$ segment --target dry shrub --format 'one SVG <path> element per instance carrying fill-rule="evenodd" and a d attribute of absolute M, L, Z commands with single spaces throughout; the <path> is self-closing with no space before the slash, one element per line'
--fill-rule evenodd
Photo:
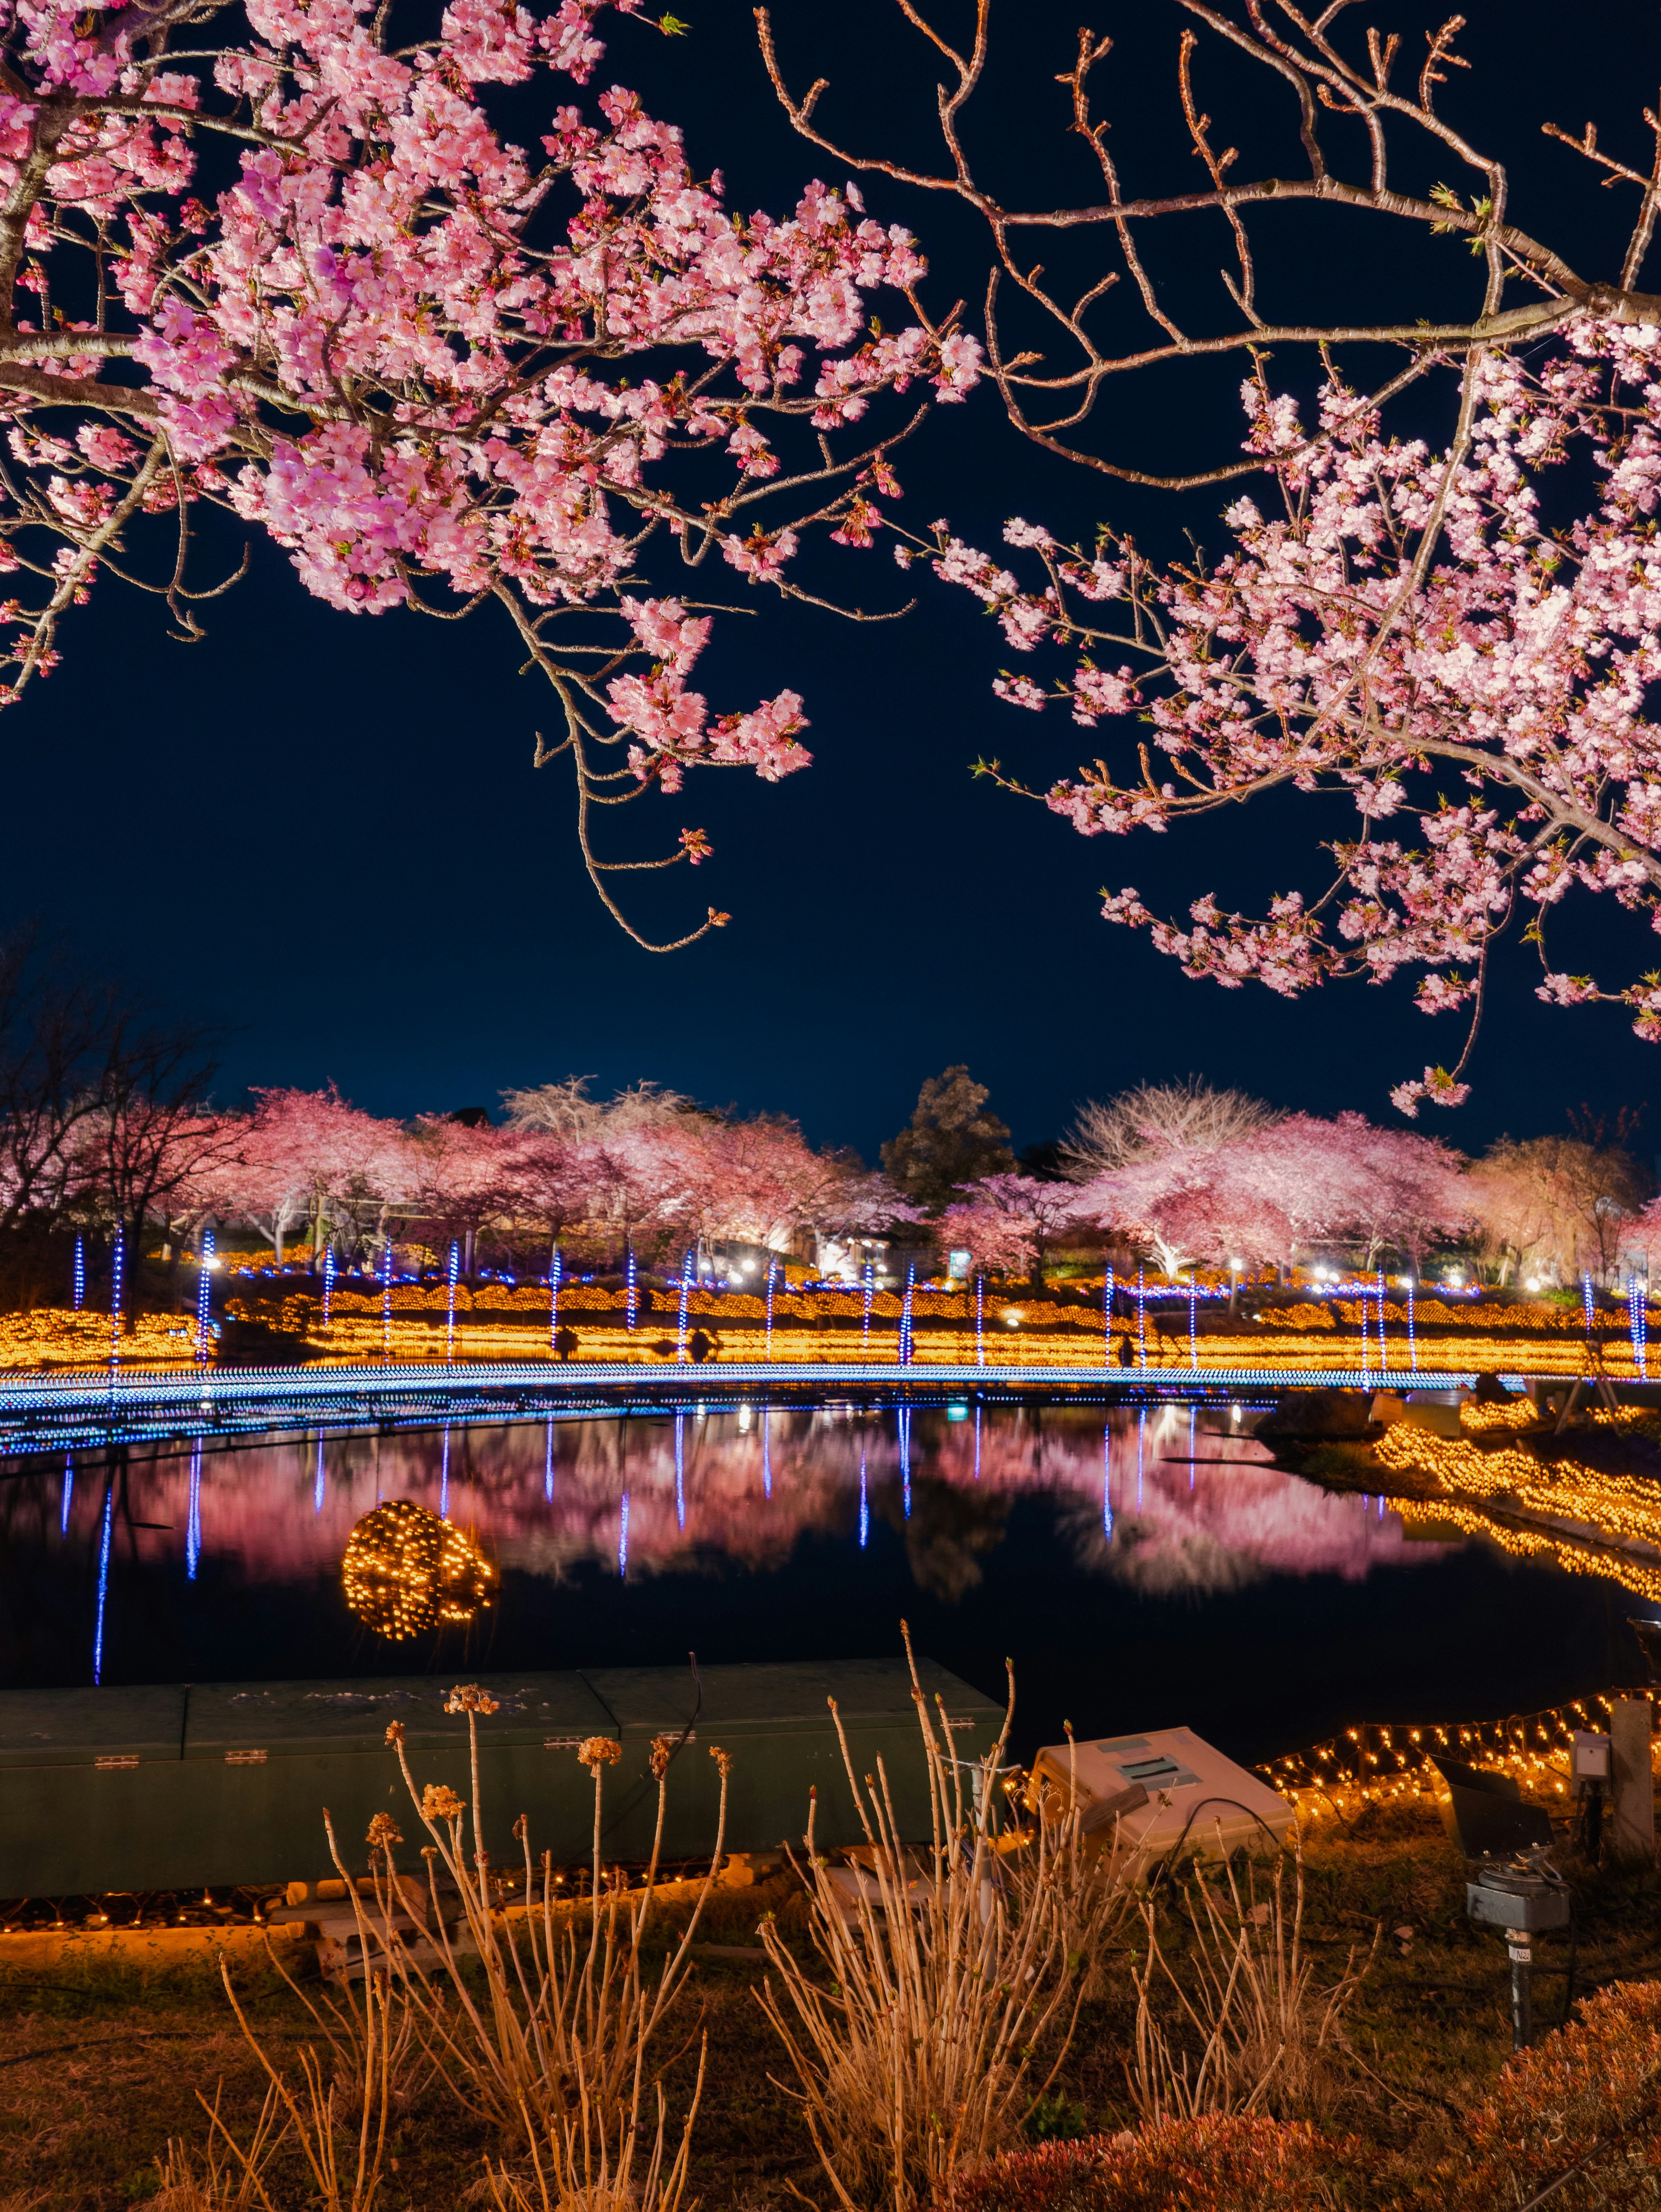
<path fill-rule="evenodd" d="M 317 2212 L 372 2212 L 384 2177 L 393 2104 L 416 2051 L 415 2027 L 405 1977 L 394 1971 L 371 1972 L 318 2003 L 296 1983 L 268 1942 L 268 1951 L 280 1975 L 313 2017 L 322 2046 L 306 2045 L 296 2056 L 297 2081 L 277 2067 L 247 2019 L 223 1962 L 221 1977 L 244 2038 L 267 2079 L 266 2096 L 251 2134 L 239 2138 L 213 2102 L 197 2092 L 210 2125 L 207 2142 L 199 2151 L 172 2140 L 161 2166 L 160 2204 L 171 2212 L 274 2212 L 281 2191 L 272 2169 L 281 2152 L 305 2174 L 304 2201 Z M 377 1929 L 350 1881 L 326 1811 L 324 1820 L 332 1856 L 354 1900 L 364 1955 L 376 1944 L 384 1958 L 397 1956 L 398 1939 L 392 1929 L 391 1858 L 379 1848 L 376 1891 L 382 1915 Z"/>
<path fill-rule="evenodd" d="M 1161 1940 L 1158 1893 L 1139 1901 L 1147 1948 L 1141 1965 L 1131 1969 L 1137 1997 L 1135 2053 L 1126 2069 L 1133 2098 L 1145 2123 L 1263 2110 L 1285 2117 L 1325 2111 L 1330 2100 L 1343 2039 L 1343 2018 L 1377 1953 L 1380 1929 L 1360 1966 L 1354 1948 L 1336 1983 L 1320 1987 L 1303 1943 L 1304 1875 L 1300 1843 L 1293 1841 L 1291 1907 L 1286 1895 L 1287 1854 L 1277 1854 L 1267 1897 L 1259 1897 L 1260 1873 L 1249 1861 L 1244 1876 L 1232 1861 L 1225 1862 L 1220 1877 L 1196 1860 L 1183 1887 L 1186 1948 L 1174 1954 Z"/>
<path fill-rule="evenodd" d="M 931 1717 L 913 1667 L 913 1686 L 931 1801 L 931 1842 L 912 1849 L 899 1837 L 885 1766 L 860 1781 L 832 1700 L 847 1775 L 867 1838 L 851 1897 L 813 1844 L 812 1811 L 803 1875 L 810 1896 L 810 1936 L 827 1975 L 815 1976 L 788 1951 L 770 1916 L 760 1930 L 781 1990 L 769 1978 L 757 1998 L 788 2053 L 812 2142 L 842 2212 L 885 2204 L 900 2212 L 934 2202 L 958 2174 L 1004 2149 L 1055 2077 L 1071 2038 L 1081 1988 L 1078 1969 L 1123 1908 L 1123 1887 L 1109 1863 L 1081 1849 L 1077 1810 L 1036 1821 L 1024 1846 L 1002 1853 L 980 1808 L 991 1808 L 1013 1707 L 1013 1683 L 1003 1730 L 967 1793 L 944 1710 Z"/>
<path fill-rule="evenodd" d="M 1494 2093 L 1468 2123 L 1467 2158 L 1442 2173 L 1439 2201 L 1462 2212 L 1510 2212 L 1549 2188 L 1550 2212 L 1589 2212 L 1590 2207 L 1634 2208 L 1661 2204 L 1661 1984 L 1618 1984 L 1585 2000 L 1579 2021 L 1509 2061 Z"/>
<path fill-rule="evenodd" d="M 717 1834 L 709 1873 L 698 1887 L 688 1924 L 653 1981 L 643 1972 L 643 1950 L 655 1899 L 669 1767 L 678 1745 L 671 1736 L 655 1738 L 650 1757 L 659 1798 L 651 1860 L 642 1887 L 624 1893 L 607 1887 L 601 1858 L 603 1770 L 622 1756 L 611 1739 L 588 1738 L 577 1752 L 593 1778 L 593 1865 L 589 1899 L 575 1902 L 557 1892 L 549 1854 L 533 1863 L 526 1820 L 514 1825 L 521 1859 L 514 1910 L 506 1910 L 479 1826 L 478 1719 L 497 1709 L 487 1693 L 471 1685 L 453 1691 L 447 1709 L 467 1715 L 472 1790 L 472 1854 L 463 1846 L 468 1807 L 445 1786 L 418 1787 L 407 1763 L 400 1724 L 388 1729 L 416 1813 L 427 1830 L 427 1926 L 446 1970 L 441 1980 L 405 1953 L 402 1963 L 411 2018 L 436 2073 L 468 2111 L 500 2128 L 521 2162 L 495 2175 L 496 2198 L 509 2212 L 675 2211 L 686 2185 L 691 2131 L 702 2092 L 703 2063 L 674 2154 L 667 2151 L 664 2092 L 654 2081 L 653 2113 L 646 2115 L 647 2058 L 690 1972 L 693 1940 L 724 1852 L 729 1754 L 712 1747 L 721 1777 Z M 380 1833 L 388 1893 L 397 1881 L 390 1822 Z M 447 1924 L 460 1911 L 457 1936 Z"/>
<path fill-rule="evenodd" d="M 1360 2148 L 1352 2142 L 1324 2142 L 1307 2124 L 1276 2122 L 1262 2115 L 1165 2120 L 1140 2131 L 1009 2153 L 956 2184 L 942 2212 L 1306 2212 L 1335 2203 L 1332 2170 Z"/>
<path fill-rule="evenodd" d="M 389 1816 L 377 1814 L 369 1828 L 372 1895 L 364 1897 L 343 1862 L 326 1811 L 330 1850 L 353 1905 L 364 1973 L 318 2008 L 272 1954 L 280 1973 L 316 2020 L 328 2057 L 308 2045 L 298 2054 L 296 2083 L 270 2059 L 224 1977 L 234 2010 L 270 2086 L 253 2132 L 240 2141 L 204 2097 L 210 2133 L 202 2150 L 169 2143 L 160 2200 L 168 2212 L 272 2212 L 302 2203 L 309 2212 L 372 2212 L 384 2185 L 392 2106 L 412 2062 L 444 2083 L 466 2110 L 496 2125 L 515 2159 L 487 2175 L 485 2189 L 502 2212 L 676 2212 L 686 2186 L 692 2125 L 703 2089 L 702 2063 L 677 2148 L 668 2148 L 664 2091 L 656 2081 L 647 2116 L 647 2056 L 688 1975 L 693 1939 L 723 1852 L 729 1755 L 715 1749 L 721 1776 L 717 1838 L 709 1875 L 698 1887 L 688 1926 L 653 1981 L 642 1972 L 642 1951 L 654 1899 L 672 1739 L 656 1739 L 651 1759 L 659 1793 L 653 1856 L 643 1887 L 624 1893 L 607 1888 L 600 1854 L 604 1768 L 622 1755 L 610 1739 L 588 1739 L 578 1753 L 593 1777 L 593 1863 L 590 1897 L 572 1900 L 557 1893 L 549 1855 L 533 1864 L 525 1820 L 514 1823 L 523 1872 L 510 1892 L 497 1880 L 480 1830 L 478 1719 L 497 1707 L 474 1685 L 453 1692 L 447 1709 L 467 1714 L 472 1786 L 472 1853 L 463 1844 L 469 1806 L 445 1785 L 418 1786 L 405 1757 L 401 1724 L 388 1729 L 417 1814 L 430 1837 L 423 1882 L 400 1875 L 395 1856 L 402 1838 Z M 431 1971 L 399 1930 L 410 1917 L 419 1920 L 440 1963 Z"/>

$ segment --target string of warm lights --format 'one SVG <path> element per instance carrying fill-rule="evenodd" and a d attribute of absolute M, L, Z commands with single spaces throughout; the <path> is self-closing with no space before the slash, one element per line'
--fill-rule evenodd
<path fill-rule="evenodd" d="M 1551 1802 L 1568 1798 L 1572 1786 L 1567 1755 L 1576 1730 L 1607 1732 L 1615 1698 L 1643 1698 L 1650 1702 L 1653 1733 L 1657 1690 L 1613 1691 L 1529 1714 L 1478 1723 L 1376 1723 L 1354 1727 L 1321 1744 L 1262 1763 L 1258 1771 L 1294 1805 L 1300 1819 L 1312 1820 L 1334 1814 L 1346 1818 L 1369 1804 L 1432 1801 L 1446 1790 L 1430 1758 L 1436 1753 L 1512 1777 L 1530 1795 Z"/>
<path fill-rule="evenodd" d="M 354 1527 L 342 1561 L 344 1592 L 350 1609 L 377 1634 L 393 1641 L 405 1640 L 444 1625 L 464 1625 L 490 1603 L 493 1569 L 475 1544 L 453 1524 L 412 1501 L 399 1499 L 378 1506 Z"/>
<path fill-rule="evenodd" d="M 66 1309 L 38 1309 L 28 1311 L 0 1315 L 0 1371 L 45 1368 L 84 1368 L 108 1364 L 112 1328 L 107 1315 Z M 179 1315 L 132 1316 L 123 1341 L 124 1364 L 150 1367 L 186 1366 L 197 1364 L 196 1337 L 188 1318 Z"/>

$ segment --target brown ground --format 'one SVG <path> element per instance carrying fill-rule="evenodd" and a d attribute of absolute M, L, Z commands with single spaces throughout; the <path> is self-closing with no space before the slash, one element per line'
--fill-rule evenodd
<path fill-rule="evenodd" d="M 1366 1813 L 1348 1834 L 1310 1847 L 1305 1932 L 1325 1974 L 1382 1922 L 1385 1939 L 1349 2021 L 1352 2055 L 1330 2077 L 1322 2123 L 1362 2137 L 1366 2154 L 1350 2171 L 1345 2202 L 1359 2206 L 1433 2205 L 1434 2167 L 1458 2150 L 1462 2112 L 1481 2100 L 1509 2051 L 1504 1944 L 1472 1929 L 1463 1915 L 1463 1867 L 1428 1812 Z M 246 2120 L 259 2106 L 259 2075 L 218 1988 L 208 1974 L 143 1977 L 86 1970 L 0 1982 L 0 2212 L 116 2212 L 154 2193 L 156 2160 L 171 2135 L 201 2140 L 205 2124 L 196 2094 L 222 2088 L 227 2117 Z M 703 1953 L 680 2027 L 690 2041 L 707 2028 L 710 2061 L 698 2131 L 695 2193 L 711 2212 L 783 2212 L 794 2185 L 824 2203 L 804 2132 L 778 2082 L 781 2053 L 749 1990 L 764 1970 L 761 1959 Z M 384 2212 L 450 2212 L 484 2200 L 478 2187 L 489 2136 L 431 2091 L 404 2103 Z M 1563 1858 L 1580 1895 L 1578 1988 L 1661 1974 L 1661 1874 L 1606 1876 Z M 1086 2008 L 1056 2100 L 1062 2132 L 1116 2129 L 1132 2120 L 1122 2066 L 1133 2013 L 1122 1957 L 1109 1962 L 1108 1996 Z M 715 1898 L 703 1934 L 714 1944 L 753 1946 L 758 1914 L 772 1905 L 794 1942 L 805 1927 L 802 1901 L 777 1881 Z M 305 2014 L 273 1975 L 246 1978 L 251 2012 L 279 2063 L 304 2033 Z M 1550 1936 L 1539 1944 L 1538 2008 L 1545 2027 L 1561 2016 L 1567 1943 Z M 671 2087 L 684 2095 L 691 2056 L 671 2069 Z"/>

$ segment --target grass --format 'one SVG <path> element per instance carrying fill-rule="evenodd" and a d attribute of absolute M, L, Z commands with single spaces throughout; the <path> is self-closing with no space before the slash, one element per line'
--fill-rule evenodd
<path fill-rule="evenodd" d="M 1347 2019 L 1351 2054 L 1324 2125 L 1360 2136 L 1367 2154 L 1348 2183 L 1347 2205 L 1380 2208 L 1433 2202 L 1434 2169 L 1461 2152 L 1465 2115 L 1492 2087 L 1510 2051 L 1505 1947 L 1464 1918 L 1463 1864 L 1429 1812 L 1376 1808 L 1306 1850 L 1305 1931 L 1323 1979 L 1335 1979 L 1353 1943 L 1365 1950 L 1378 1922 L 1385 1930 L 1378 1957 Z M 46 2212 L 118 2212 L 154 2194 L 155 2164 L 171 2135 L 201 2142 L 206 2127 L 194 2094 L 222 2084 L 226 2116 L 252 2124 L 264 2085 L 210 1972 L 138 1975 L 101 1966 L 0 1981 L 0 2167 L 7 2187 Z M 706 2031 L 708 2059 L 689 2192 L 713 2212 L 776 2212 L 827 2195 L 800 2111 L 784 2088 L 785 2056 L 751 1992 L 766 1970 L 762 1959 L 722 1954 L 756 1948 L 764 1912 L 798 1958 L 809 1959 L 806 1897 L 786 1875 L 745 1889 L 715 1893 L 698 1929 L 695 1977 L 666 2046 L 678 2054 L 666 2072 L 672 2123 L 684 2109 Z M 500 2144 L 441 2090 L 403 2099 L 395 2115 L 384 2212 L 484 2206 L 484 2159 Z M 1135 2124 L 1123 2066 L 1135 2027 L 1127 1929 L 1037 2123 L 1040 2131 L 1112 2130 Z M 1661 1873 L 1603 1874 L 1563 1859 L 1579 1896 L 1579 1986 L 1661 1975 Z M 308 2030 L 307 2014 L 273 1973 L 245 1975 L 240 1993 L 275 2052 Z M 1541 1972 L 1536 2001 L 1542 2033 L 1561 2014 L 1563 1975 Z M 1542 1969 L 1567 1966 L 1567 1944 L 1553 1936 L 1537 1948 Z"/>

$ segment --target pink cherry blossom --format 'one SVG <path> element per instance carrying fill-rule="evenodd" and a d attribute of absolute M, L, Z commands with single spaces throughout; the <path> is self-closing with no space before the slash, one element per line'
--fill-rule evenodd
<path fill-rule="evenodd" d="M 498 129 L 492 93 L 552 75 L 568 93 L 587 86 L 605 52 L 595 27 L 606 0 L 448 0 L 435 37 L 399 44 L 368 0 L 253 0 L 218 44 L 186 0 L 88 14 L 55 0 L 22 0 L 0 23 L 9 73 L 0 100 L 0 179 L 17 297 L 0 341 L 0 404 L 21 472 L 0 504 L 0 563 L 30 562 L 40 588 L 13 608 L 3 702 L 56 665 L 59 630 L 137 520 L 211 501 L 283 545 L 307 588 L 344 613 L 485 611 L 513 654 L 549 680 L 557 722 L 536 758 L 569 761 L 577 781 L 582 854 L 603 898 L 618 913 L 593 836 L 595 804 L 676 787 L 691 766 L 747 765 L 769 780 L 806 763 L 804 702 L 792 689 L 751 709 L 709 707 L 685 682 L 711 617 L 675 613 L 672 572 L 719 547 L 748 585 L 800 597 L 789 566 L 810 530 L 859 548 L 882 523 L 873 497 L 898 494 L 885 453 L 928 404 L 960 402 L 979 376 L 978 342 L 918 304 L 926 265 L 908 232 L 868 215 L 857 194 L 810 179 L 785 213 L 732 211 L 678 131 L 616 82 L 589 100 L 551 99 L 533 149 Z M 171 544 L 155 562 L 175 619 L 188 632 L 199 620 Z M 96 284 L 107 304 L 96 330 L 39 308 Z M 223 148 L 212 205 L 199 196 L 198 149 Z"/>

